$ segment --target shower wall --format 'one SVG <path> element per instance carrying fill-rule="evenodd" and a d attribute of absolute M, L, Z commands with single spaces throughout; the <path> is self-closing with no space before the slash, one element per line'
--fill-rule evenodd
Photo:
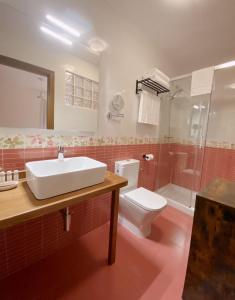
<path fill-rule="evenodd" d="M 229 180 L 235 182 L 235 67 L 231 67 L 231 68 L 216 70 L 214 80 L 214 88 L 212 93 L 207 135 L 207 137 L 203 167 L 201 186 L 201 188 L 205 187 L 210 181 L 217 177 L 224 178 Z"/>
<path fill-rule="evenodd" d="M 207 125 L 210 100 L 210 94 L 202 97 L 190 97 L 191 77 L 188 77 L 172 82 L 171 93 L 163 96 L 161 103 L 161 123 L 160 121 L 161 145 L 159 159 L 159 170 L 156 182 L 156 190 L 170 183 L 186 188 L 193 191 L 198 191 L 200 187 L 200 183 L 203 157 L 205 140 Z"/>
<path fill-rule="evenodd" d="M 200 96 L 196 97 L 190 97 L 191 76 L 173 82 L 172 88 L 174 96 L 168 95 L 164 95 L 161 102 L 161 113 L 160 132 L 161 144 L 158 165 L 158 172 L 156 180 L 156 190 L 170 183 L 195 191 L 199 191 L 205 187 L 214 178 L 219 177 L 235 181 L 235 75 L 235 68 L 229 68 L 231 69 L 215 70 L 214 87 L 211 95 Z M 179 93 L 174 93 L 177 88 Z"/>

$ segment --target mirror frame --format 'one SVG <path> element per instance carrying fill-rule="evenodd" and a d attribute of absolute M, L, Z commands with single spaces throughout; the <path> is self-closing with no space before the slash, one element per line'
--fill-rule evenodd
<path fill-rule="evenodd" d="M 29 72 L 39 75 L 48 77 L 47 78 L 47 129 L 54 129 L 54 89 L 55 79 L 54 81 L 55 76 L 53 71 L 34 65 L 25 62 L 9 57 L 2 55 L 0 55 L 0 64 L 18 69 Z"/>

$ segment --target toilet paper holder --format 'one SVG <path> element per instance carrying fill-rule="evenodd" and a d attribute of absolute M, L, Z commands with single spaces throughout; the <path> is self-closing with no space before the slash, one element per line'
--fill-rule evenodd
<path fill-rule="evenodd" d="M 152 154 L 144 154 L 143 157 L 144 160 L 149 161 L 154 159 L 154 155 Z"/>

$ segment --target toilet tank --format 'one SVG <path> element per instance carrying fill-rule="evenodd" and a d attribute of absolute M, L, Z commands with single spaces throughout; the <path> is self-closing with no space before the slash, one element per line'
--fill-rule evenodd
<path fill-rule="evenodd" d="M 132 189 L 137 188 L 138 182 L 139 168 L 140 162 L 139 160 L 131 159 L 127 159 L 129 160 L 116 161 L 115 164 L 115 174 L 119 175 L 127 179 L 128 180 L 128 184 L 126 187 L 122 188 L 122 192 L 124 190 L 128 190 Z"/>

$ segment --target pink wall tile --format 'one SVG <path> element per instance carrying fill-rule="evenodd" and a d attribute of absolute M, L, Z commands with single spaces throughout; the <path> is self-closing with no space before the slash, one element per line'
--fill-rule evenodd
<path fill-rule="evenodd" d="M 18 225 L 11 227 L 6 230 L 6 253 L 8 273 L 10 274 L 15 272 L 18 271 L 23 268 L 27 266 L 26 257 L 25 236 L 25 224 L 23 223 Z"/>
<path fill-rule="evenodd" d="M 6 252 L 6 232 L 4 231 L 0 231 L 0 279 L 8 275 L 7 259 Z"/>
<path fill-rule="evenodd" d="M 233 149 L 224 149 L 220 148 L 206 147 L 205 149 L 205 153 L 202 173 L 201 188 L 203 188 L 212 180 L 217 177 L 227 179 L 231 181 L 235 181 L 235 150 Z"/>
<path fill-rule="evenodd" d="M 50 147 L 52 148 L 43 148 L 43 158 L 41 159 L 55 159 L 58 155 L 58 149 L 56 148 Z"/>
<path fill-rule="evenodd" d="M 24 161 L 25 163 L 31 161 L 35 161 L 43 159 L 43 148 L 27 148 L 29 149 L 24 149 Z"/>
<path fill-rule="evenodd" d="M 171 182 L 172 162 L 172 158 L 170 153 L 172 152 L 172 145 L 170 144 L 162 144 L 158 146 L 158 153 L 156 153 L 157 157 L 156 174 L 157 172 L 155 187 L 156 185 L 156 189 L 160 188 L 166 185 Z"/>
<path fill-rule="evenodd" d="M 149 189 L 154 190 L 171 182 L 198 191 L 216 177 L 221 177 L 235 181 L 235 150 L 223 149 L 206 147 L 205 151 L 195 146 L 175 144 L 133 144 L 135 145 L 65 147 L 65 156 L 88 156 L 99 160 L 107 164 L 110 171 L 114 171 L 114 165 L 116 160 L 132 158 L 140 159 L 139 185 Z M 87 201 L 78 205 L 71 207 L 72 219 L 71 230 L 69 233 L 64 231 L 64 226 L 63 215 L 60 211 L 10 228 L 9 229 L 0 231 L 0 278 L 3 278 L 43 258 L 69 243 L 74 239 L 79 237 L 108 221 L 110 216 L 110 193 Z M 57 148 L 49 148 L 17 149 L 0 149 L 0 160 L 5 170 L 23 169 L 25 162 L 32 160 L 49 159 L 57 157 Z M 202 178 L 200 181 L 200 176 L 183 172 L 186 169 L 193 169 L 200 170 L 203 162 Z M 155 157 L 153 161 L 146 162 L 142 155 L 147 153 L 153 153 Z M 182 152 L 188 154 L 185 156 L 177 153 Z"/>
<path fill-rule="evenodd" d="M 20 169 L 18 170 L 24 169 L 25 159 L 25 151 L 21 149 L 3 149 L 2 152 L 2 166 L 4 169 L 5 170 L 9 170 Z"/>
<path fill-rule="evenodd" d="M 0 231 L 0 278 L 3 278 L 47 256 L 55 251 L 71 242 L 75 238 L 77 238 L 99 226 L 107 222 L 110 217 L 110 193 L 87 201 L 78 205 L 71 207 L 72 219 L 71 230 L 69 233 L 64 231 L 64 226 L 63 215 L 60 211 L 10 228 L 9 229 Z M 159 146 L 155 144 L 146 144 L 142 145 L 105 146 L 69 147 L 65 147 L 65 157 L 86 155 L 92 158 L 97 159 L 107 164 L 109 170 L 114 171 L 114 165 L 116 160 L 135 158 L 140 160 L 141 168 L 139 178 L 139 184 L 152 190 L 155 190 L 155 180 L 157 168 L 157 161 Z M 24 169 L 25 162 L 34 160 L 49 159 L 57 157 L 57 148 L 31 148 L 10 150 L 6 149 L 2 149 L 3 162 L 2 162 L 4 169 Z M 152 153 L 156 156 L 153 161 L 147 162 L 143 160 L 143 154 Z"/>
<path fill-rule="evenodd" d="M 0 149 L 0 168 L 4 167 L 3 166 L 3 151 L 4 150 Z"/>
<path fill-rule="evenodd" d="M 215 148 L 211 147 L 201 148 L 197 146 L 176 144 L 165 144 L 161 146 L 157 171 L 156 182 L 156 187 L 158 188 L 167 184 L 172 183 L 196 191 L 203 189 L 208 183 L 217 177 L 224 178 L 235 182 L 235 150 L 231 149 Z"/>

